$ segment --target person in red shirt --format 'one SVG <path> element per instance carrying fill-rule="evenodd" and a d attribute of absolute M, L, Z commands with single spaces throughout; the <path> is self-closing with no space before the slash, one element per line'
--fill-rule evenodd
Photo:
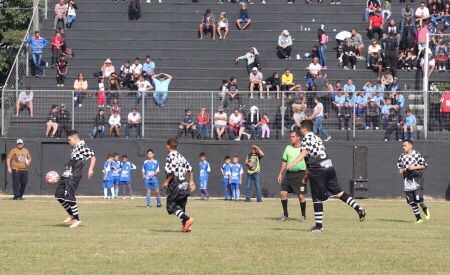
<path fill-rule="evenodd" d="M 63 39 L 58 31 L 56 31 L 54 36 L 53 36 L 51 40 L 52 46 L 52 60 L 51 58 L 52 67 L 54 67 L 58 61 L 59 56 L 62 54 L 62 50 L 61 47 L 63 44 Z"/>
<path fill-rule="evenodd" d="M 442 93 L 441 102 L 441 106 L 440 106 L 442 129 L 444 131 L 450 131 L 450 91 L 449 91 Z"/>
<path fill-rule="evenodd" d="M 200 111 L 197 116 L 197 126 L 198 138 L 201 139 L 207 139 L 209 133 L 210 125 L 210 117 L 205 107 L 201 107 Z"/>
<path fill-rule="evenodd" d="M 383 21 L 384 21 L 379 10 L 377 10 L 370 18 L 369 20 L 368 35 L 370 39 L 373 39 L 376 32 L 378 35 L 378 40 L 381 40 L 382 36 Z"/>
<path fill-rule="evenodd" d="M 448 62 L 448 56 L 445 54 L 443 49 L 441 49 L 440 48 L 439 53 L 435 58 L 435 63 L 437 64 L 438 70 L 439 71 L 446 71 Z"/>

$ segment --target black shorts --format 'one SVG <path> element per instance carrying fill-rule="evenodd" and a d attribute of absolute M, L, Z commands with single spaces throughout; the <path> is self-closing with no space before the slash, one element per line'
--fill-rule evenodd
<path fill-rule="evenodd" d="M 69 178 L 61 178 L 56 188 L 55 194 L 55 198 L 66 200 L 64 201 L 76 202 L 76 199 L 75 194 L 80 180 L 79 179 Z"/>
<path fill-rule="evenodd" d="M 334 167 L 328 167 L 330 168 L 325 168 L 320 171 L 316 171 L 310 175 L 309 179 L 311 188 L 312 197 L 313 201 L 325 201 L 329 198 L 329 194 L 336 195 L 342 192 L 342 190 L 338 183 L 337 176 Z"/>
<path fill-rule="evenodd" d="M 176 211 L 181 210 L 184 212 L 186 207 L 188 197 L 187 196 L 182 198 L 175 199 L 168 196 L 167 198 L 166 207 L 167 211 L 169 214 L 170 215 L 176 213 Z"/>
<path fill-rule="evenodd" d="M 299 172 L 286 172 L 282 183 L 280 188 L 282 192 L 283 191 L 294 194 L 299 194 L 303 195 L 307 193 L 307 189 L 306 184 L 302 184 L 302 181 L 305 176 L 306 172 L 307 171 L 301 171 Z"/>
<path fill-rule="evenodd" d="M 417 190 L 411 191 L 405 191 L 406 199 L 408 204 L 415 203 L 420 203 L 424 201 L 423 197 L 424 191 L 424 183 L 423 178 L 421 175 L 420 177 L 416 177 L 415 179 L 418 184 Z"/>

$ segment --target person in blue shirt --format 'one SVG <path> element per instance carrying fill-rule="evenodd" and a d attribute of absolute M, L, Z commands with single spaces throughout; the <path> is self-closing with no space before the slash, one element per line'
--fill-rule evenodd
<path fill-rule="evenodd" d="M 151 60 L 150 54 L 146 56 L 146 61 L 143 65 L 142 69 L 145 79 L 150 81 L 150 82 L 153 87 L 155 86 L 154 83 L 153 78 L 155 70 L 155 62 Z"/>
<path fill-rule="evenodd" d="M 112 179 L 112 172 L 111 165 L 113 161 L 113 159 L 112 154 L 108 154 L 105 161 L 102 172 L 103 174 L 103 183 L 104 195 L 104 199 L 108 199 L 108 189 L 110 189 L 111 195 L 110 199 L 114 198 L 114 187 Z"/>
<path fill-rule="evenodd" d="M 230 182 L 231 172 L 230 168 L 231 166 L 231 159 L 229 156 L 225 156 L 225 161 L 221 168 L 221 170 L 223 177 L 222 183 L 224 192 L 224 200 L 228 200 L 232 198 L 231 193 L 231 180 Z"/>
<path fill-rule="evenodd" d="M 396 93 L 395 97 L 396 95 L 397 104 L 396 104 L 398 112 L 401 113 L 401 111 L 402 111 L 404 107 L 405 101 L 403 94 L 399 93 L 401 92 L 396 92 Z"/>
<path fill-rule="evenodd" d="M 389 98 L 387 98 L 384 105 L 383 105 L 381 109 L 382 117 L 383 127 L 386 127 L 387 125 L 390 113 L 390 110 L 395 107 L 391 104 L 391 99 Z"/>
<path fill-rule="evenodd" d="M 368 102 L 368 98 L 365 96 L 364 92 L 360 92 L 357 96 L 355 100 L 356 108 L 355 113 L 356 111 L 356 117 L 361 117 L 365 110 Z"/>
<path fill-rule="evenodd" d="M 343 87 L 343 91 L 348 93 L 350 92 L 354 93 L 356 91 L 356 87 L 353 83 L 353 82 L 352 78 L 348 78 L 347 81 L 347 82 Z"/>
<path fill-rule="evenodd" d="M 159 106 L 163 107 L 168 94 L 169 85 L 173 78 L 170 74 L 161 73 L 153 76 L 152 80 L 153 79 L 155 90 L 153 94 L 154 100 L 156 105 Z"/>
<path fill-rule="evenodd" d="M 48 40 L 44 38 L 40 37 L 40 33 L 39 31 L 35 31 L 35 33 L 34 37 L 30 37 L 22 42 L 24 42 L 30 44 L 32 52 L 32 56 L 33 62 L 37 72 L 36 73 L 36 77 L 43 76 L 44 71 L 41 66 L 41 58 L 43 50 L 43 48 L 49 44 Z"/>
<path fill-rule="evenodd" d="M 381 80 L 377 80 L 377 84 L 374 87 L 375 91 L 379 91 L 383 93 L 385 92 L 385 86 L 382 82 Z"/>
<path fill-rule="evenodd" d="M 413 136 L 414 128 L 416 124 L 417 123 L 416 118 L 412 113 L 411 110 L 407 109 L 406 112 L 405 122 L 403 126 L 403 140 L 413 140 Z"/>
<path fill-rule="evenodd" d="M 363 87 L 363 89 L 367 98 L 372 98 L 373 94 L 375 91 L 375 87 L 373 86 L 371 81 L 368 81 Z"/>
<path fill-rule="evenodd" d="M 372 99 L 379 108 L 381 108 L 384 103 L 383 95 L 380 91 L 376 91 L 374 97 L 373 95 Z"/>
<path fill-rule="evenodd" d="M 122 155 L 122 160 L 120 168 L 121 168 L 120 179 L 120 183 L 122 187 L 122 190 L 123 198 L 126 199 L 126 186 L 128 186 L 129 193 L 130 199 L 134 199 L 133 194 L 132 187 L 131 182 L 132 184 L 131 174 L 131 170 L 135 170 L 137 168 L 136 167 L 133 163 L 128 160 L 128 156 L 126 155 Z"/>
<path fill-rule="evenodd" d="M 114 153 L 112 154 L 113 158 L 113 162 L 111 163 L 112 175 L 112 180 L 114 185 L 114 189 L 115 193 L 114 192 L 115 198 L 118 198 L 119 191 L 120 177 L 120 166 L 119 155 L 118 153 Z"/>
<path fill-rule="evenodd" d="M 208 180 L 209 174 L 211 171 L 210 165 L 206 159 L 206 156 L 204 152 L 201 152 L 199 155 L 200 162 L 199 163 L 199 181 L 201 197 L 202 200 L 209 198 L 208 189 Z"/>
<path fill-rule="evenodd" d="M 341 111 L 340 111 L 343 106 L 345 101 L 346 101 L 346 97 L 344 92 L 340 92 L 340 93 L 336 95 L 332 104 L 333 104 L 333 108 L 335 109 L 337 113 L 338 119 L 340 118 Z"/>
<path fill-rule="evenodd" d="M 144 187 L 146 190 L 146 206 L 151 207 L 151 192 L 153 189 L 156 199 L 156 205 L 158 208 L 162 207 L 159 188 L 157 175 L 160 171 L 159 169 L 159 165 L 158 161 L 154 159 L 154 153 L 152 149 L 147 149 L 147 160 L 145 160 L 142 166 L 142 174 L 144 181 Z"/>
<path fill-rule="evenodd" d="M 231 179 L 230 179 L 233 198 L 234 201 L 239 201 L 240 197 L 240 186 L 242 183 L 242 181 L 243 169 L 241 164 L 239 164 L 239 159 L 235 154 L 232 159 L 232 163 L 230 167 Z"/>

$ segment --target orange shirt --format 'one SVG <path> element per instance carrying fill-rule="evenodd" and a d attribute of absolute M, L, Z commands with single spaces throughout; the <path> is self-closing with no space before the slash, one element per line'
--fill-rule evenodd
<path fill-rule="evenodd" d="M 20 149 L 16 147 L 11 150 L 8 155 L 8 159 L 10 162 L 12 171 L 13 170 L 27 170 L 28 168 L 29 167 L 25 164 L 31 160 L 31 156 L 28 150 L 29 149 L 24 148 Z"/>

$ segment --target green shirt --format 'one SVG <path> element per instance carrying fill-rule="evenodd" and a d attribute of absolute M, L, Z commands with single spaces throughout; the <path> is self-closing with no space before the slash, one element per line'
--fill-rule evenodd
<path fill-rule="evenodd" d="M 286 165 L 288 165 L 294 161 L 298 156 L 301 152 L 301 148 L 300 147 L 296 148 L 291 145 L 288 145 L 285 150 L 283 154 L 282 160 L 288 164 Z M 306 164 L 304 160 L 303 160 L 299 162 L 289 171 L 295 172 L 298 172 L 306 170 Z"/>
<path fill-rule="evenodd" d="M 257 155 L 253 155 L 249 154 L 246 158 L 246 162 L 250 162 L 254 164 L 251 166 L 246 166 L 248 167 L 247 172 L 250 175 L 256 174 L 260 172 L 260 160 L 262 157 L 256 154 Z"/>

